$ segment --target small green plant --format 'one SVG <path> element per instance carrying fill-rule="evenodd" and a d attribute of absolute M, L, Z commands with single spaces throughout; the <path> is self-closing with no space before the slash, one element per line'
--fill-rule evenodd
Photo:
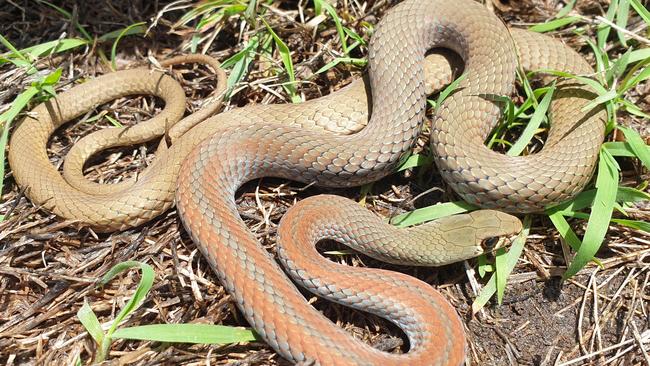
<path fill-rule="evenodd" d="M 296 81 L 293 64 L 290 51 L 286 44 L 282 40 L 273 30 L 267 22 L 262 18 L 262 20 L 273 39 L 280 55 L 289 79 L 289 83 L 284 83 L 283 86 L 289 95 L 292 102 L 297 103 L 303 101 L 297 93 L 295 87 Z"/>
<path fill-rule="evenodd" d="M 243 328 L 204 324 L 158 324 L 120 328 L 121 324 L 144 303 L 153 284 L 155 275 L 152 267 L 145 263 L 134 261 L 128 261 L 117 264 L 106 273 L 99 282 L 98 286 L 104 286 L 120 273 L 132 268 L 139 268 L 141 272 L 141 277 L 136 290 L 111 323 L 109 328 L 105 331 L 88 302 L 84 300 L 84 304 L 77 313 L 77 317 L 98 346 L 94 360 L 97 364 L 107 359 L 111 344 L 116 339 L 126 339 L 173 343 L 214 344 L 225 344 L 243 342 L 249 342 L 257 340 L 255 333 L 251 330 Z"/>
<path fill-rule="evenodd" d="M 258 7 L 258 0 L 249 1 L 235 0 L 213 0 L 203 2 L 197 6 L 191 5 L 192 9 L 183 15 L 171 28 L 175 29 L 182 26 L 186 26 L 192 22 L 196 22 L 190 44 L 190 50 L 193 54 L 197 52 L 199 45 L 203 45 L 203 52 L 205 52 L 222 29 L 223 25 L 230 17 L 239 15 L 244 20 L 254 26 L 257 18 L 256 10 Z M 166 7 L 160 12 L 158 18 L 168 10 L 175 10 L 188 6 L 178 6 L 175 2 L 170 6 Z M 269 1 L 262 1 L 261 3 L 269 3 Z"/>
<path fill-rule="evenodd" d="M 9 132 L 11 125 L 20 113 L 26 109 L 32 99 L 43 101 L 55 95 L 54 87 L 61 77 L 62 71 L 60 68 L 44 76 L 39 76 L 36 81 L 32 82 L 30 86 L 16 97 L 9 109 L 0 115 L 0 128 L 1 132 L 0 139 L 0 177 L 3 179 L 0 182 L 0 192 L 2 192 L 4 186 L 5 164 L 5 153 L 8 140 Z M 4 36 L 0 35 L 0 42 L 7 48 L 8 48 L 13 56 L 10 61 L 17 66 L 26 68 L 28 74 L 33 75 L 38 71 L 25 55 L 14 47 Z M 0 215 L 0 221 L 4 220 L 4 215 Z"/>
<path fill-rule="evenodd" d="M 323 0 L 314 0 L 314 7 L 315 13 L 319 15 L 325 13 L 327 13 L 334 21 L 340 41 L 343 54 L 342 56 L 336 58 L 321 68 L 315 73 L 320 74 L 340 64 L 351 64 L 358 67 L 362 67 L 367 64 L 367 60 L 364 58 L 359 58 L 351 57 L 350 54 L 353 50 L 360 46 L 367 46 L 366 41 L 357 33 L 353 29 L 343 25 L 343 21 L 333 6 L 329 3 Z M 361 22 L 362 26 L 368 30 L 368 33 L 372 33 L 373 28 L 372 25 L 366 22 Z M 353 40 L 352 44 L 348 44 L 350 40 Z"/>

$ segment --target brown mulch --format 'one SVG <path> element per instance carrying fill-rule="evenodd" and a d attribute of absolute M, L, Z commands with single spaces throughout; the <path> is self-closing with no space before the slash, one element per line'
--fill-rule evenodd
<path fill-rule="evenodd" d="M 249 326 L 183 229 L 174 209 L 138 229 L 110 234 L 98 234 L 78 223 L 65 221 L 34 206 L 14 182 L 8 166 L 0 209 L 7 219 L 0 223 L 0 363 L 7 365 L 40 364 L 74 364 L 78 358 L 88 365 L 96 347 L 75 315 L 86 299 L 104 324 L 111 321 L 135 289 L 139 276 L 136 271 L 127 272 L 99 290 L 95 281 L 120 261 L 133 260 L 149 263 L 156 271 L 155 283 L 144 305 L 127 319 L 126 326 L 162 323 L 211 323 L 238 326 Z M 650 235 L 612 224 L 598 256 L 604 267 L 589 266 L 569 281 L 558 281 L 566 263 L 566 247 L 548 219 L 540 216 L 536 217 L 525 251 L 508 283 L 503 304 L 492 303 L 473 316 L 470 306 L 483 279 L 469 281 L 475 261 L 436 269 L 412 268 L 387 265 L 357 254 L 330 258 L 351 265 L 381 267 L 408 273 L 437 287 L 454 304 L 465 321 L 470 343 L 468 363 L 480 365 L 639 365 L 648 364 L 650 328 Z M 290 1 L 273 1 L 265 19 L 292 50 L 298 79 L 310 81 L 298 87 L 307 100 L 332 92 L 359 75 L 360 69 L 342 66 L 321 75 L 313 74 L 341 52 L 333 22 L 325 21 L 317 35 L 303 26 L 301 12 L 306 22 L 313 17 L 313 7 Z M 117 340 L 112 346 L 108 362 L 118 364 L 189 364 L 288 365 L 265 343 L 225 345 L 189 345 Z M 275 179 L 263 179 L 245 184 L 238 199 L 241 215 L 263 245 L 273 252 L 276 228 L 281 216 L 296 200 L 319 193 L 334 193 L 360 200 L 359 190 L 328 190 Z M 12 0 L 0 3 L 0 33 L 19 48 L 80 34 L 64 16 L 43 3 Z M 366 199 L 368 209 L 387 216 L 454 198 L 435 173 L 408 172 L 394 175 L 373 185 Z M 150 24 L 170 1 L 118 0 L 110 2 L 92 1 L 58 2 L 92 35 L 100 35 L 142 21 Z M 187 51 L 193 32 L 192 26 L 171 28 L 189 8 L 166 11 L 146 37 L 127 36 L 119 44 L 118 63 L 119 68 Z M 394 353 L 409 348 L 401 331 L 382 319 L 307 296 L 321 312 L 359 338 L 380 349 Z M 66 90 L 75 83 L 110 71 L 105 56 L 110 57 L 110 42 L 45 58 L 36 64 L 44 74 L 61 66 L 64 74 L 57 90 Z M 96 158 L 87 170 L 89 179 L 111 183 L 134 175 L 151 161 L 157 143 L 109 151 Z M 269 63 L 256 60 L 240 91 L 231 99 L 229 108 L 255 103 L 285 103 L 286 92 L 278 84 L 285 80 L 269 73 Z M 487 5 L 512 27 L 550 20 L 564 2 L 553 0 L 493 0 Z M 146 96 L 123 99 L 98 107 L 127 125 L 149 118 L 163 105 L 158 99 Z M 377 23 L 384 11 L 398 1 L 347 1 L 338 1 L 338 10 L 348 25 L 367 38 L 361 22 Z M 248 26 L 242 31 L 240 17 L 229 18 L 211 42 L 207 53 L 223 60 L 241 49 L 242 41 L 258 31 Z M 112 125 L 103 118 L 97 122 L 65 125 L 51 140 L 48 150 L 53 164 L 59 166 L 68 149 L 81 136 Z M 187 111 L 195 111 L 214 86 L 214 79 L 204 68 L 181 67 L 186 93 L 192 101 Z M 0 66 L 0 113 L 7 110 L 12 100 L 33 81 L 33 77 L 11 65 Z M 622 185 L 635 186 L 649 177 L 635 162 L 622 160 Z M 593 61 L 586 39 L 567 30 L 553 33 Z M 587 16 L 602 15 L 608 1 L 581 0 L 576 11 Z M 650 82 L 631 91 L 627 98 L 650 111 Z M 637 128 L 645 138 L 649 137 L 647 123 L 623 114 L 619 122 Z M 631 218 L 648 221 L 650 206 L 642 205 L 630 211 Z M 585 221 L 570 221 L 578 233 L 584 233 Z M 624 51 L 615 47 L 608 51 L 614 57 Z M 426 134 L 417 146 L 427 150 Z M 206 28 L 202 36 L 211 36 L 216 28 Z M 355 57 L 364 57 L 364 49 L 353 52 Z M 585 34 L 593 36 L 595 27 L 588 27 Z"/>

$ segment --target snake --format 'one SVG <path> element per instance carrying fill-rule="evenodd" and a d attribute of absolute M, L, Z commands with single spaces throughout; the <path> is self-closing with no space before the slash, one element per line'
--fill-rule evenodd
<path fill-rule="evenodd" d="M 15 180 L 35 204 L 64 218 L 83 222 L 101 232 L 124 230 L 144 224 L 176 204 L 183 225 L 251 326 L 283 358 L 300 365 L 460 365 L 465 361 L 467 342 L 461 318 L 443 295 L 429 285 L 408 275 L 379 269 L 343 266 L 323 258 L 317 250 L 318 243 L 329 238 L 385 262 L 418 266 L 440 266 L 476 256 L 494 249 L 492 238 L 513 235 L 521 230 L 521 222 L 510 213 L 536 213 L 548 206 L 572 198 L 587 185 L 593 174 L 604 135 L 606 114 L 602 107 L 585 108 L 597 96 L 588 86 L 572 79 L 558 80 L 549 113 L 551 127 L 542 150 L 526 156 L 509 156 L 490 150 L 484 142 L 501 117 L 503 106 L 496 97 L 513 93 L 517 70 L 559 70 L 588 77 L 594 70 L 578 53 L 554 38 L 506 26 L 483 6 L 471 0 L 405 0 L 388 11 L 377 25 L 368 46 L 368 76 L 326 96 L 298 104 L 254 105 L 229 110 L 210 117 L 219 107 L 226 77 L 217 62 L 200 55 L 177 57 L 161 63 L 162 67 L 188 62 L 203 62 L 214 70 L 218 83 L 213 104 L 183 119 L 185 98 L 182 87 L 163 71 L 136 69 L 118 71 L 84 82 L 35 107 L 14 129 L 8 155 Z M 461 198 L 484 209 L 439 219 L 410 228 L 396 228 L 351 200 L 333 195 L 319 195 L 298 201 L 281 219 L 277 237 L 277 256 L 282 265 L 259 244 L 237 212 L 236 192 L 246 181 L 271 176 L 336 188 L 358 186 L 386 177 L 409 155 L 422 129 L 427 103 L 426 55 L 431 49 L 450 49 L 462 59 L 464 77 L 435 113 L 429 138 L 436 166 L 444 179 Z M 165 108 L 152 119 L 130 128 L 101 130 L 80 140 L 67 157 L 63 177 L 49 161 L 46 150 L 48 139 L 57 128 L 102 103 L 131 94 L 154 94 L 165 101 Z M 310 305 L 295 284 L 329 300 L 383 317 L 400 327 L 409 341 L 405 353 L 383 353 L 344 331 Z M 86 160 L 102 149 L 148 141 L 165 135 L 153 161 L 134 181 L 100 185 L 86 180 L 82 172 Z M 439 60 L 439 73 L 451 75 L 450 66 Z M 542 81 L 549 82 L 551 74 L 543 74 Z"/>

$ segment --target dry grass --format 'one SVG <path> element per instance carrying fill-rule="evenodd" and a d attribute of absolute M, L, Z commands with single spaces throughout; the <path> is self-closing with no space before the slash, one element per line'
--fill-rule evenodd
<path fill-rule="evenodd" d="M 181 226 L 174 210 L 140 228 L 110 235 L 99 235 L 78 223 L 64 221 L 33 206 L 14 183 L 9 170 L 0 209 L 8 218 L 0 224 L 0 363 L 8 365 L 35 364 L 72 364 L 80 357 L 86 364 L 94 352 L 94 345 L 75 315 L 86 298 L 103 322 L 110 321 L 139 281 L 136 272 L 130 272 L 98 290 L 94 282 L 115 264 L 129 259 L 148 263 L 157 271 L 154 286 L 145 304 L 129 318 L 127 324 L 180 323 L 212 323 L 248 326 Z M 562 285 L 556 280 L 565 268 L 568 251 L 547 219 L 537 218 L 522 258 L 510 279 L 503 306 L 490 306 L 472 317 L 470 305 L 481 282 L 474 279 L 470 265 L 457 264 L 438 270 L 405 268 L 383 264 L 359 255 L 331 258 L 351 265 L 384 267 L 411 274 L 441 289 L 466 322 L 470 340 L 469 362 L 482 365 L 586 365 L 649 365 L 650 313 L 650 238 L 647 233 L 611 225 L 604 248 L 599 252 L 604 268 L 590 266 Z M 317 34 L 306 30 L 294 3 L 277 1 L 270 4 L 267 20 L 292 50 L 298 80 L 311 80 L 297 87 L 306 98 L 315 98 L 337 89 L 359 73 L 359 69 L 340 67 L 314 77 L 314 72 L 338 55 L 341 49 L 334 26 Z M 264 343 L 226 345 L 173 345 L 148 342 L 115 341 L 109 355 L 111 364 L 188 364 L 287 365 Z M 359 190 L 331 191 L 273 179 L 265 179 L 244 185 L 238 200 L 241 215 L 262 244 L 273 253 L 276 227 L 281 215 L 298 199 L 325 191 L 360 199 Z M 9 1 L 0 6 L 1 33 L 21 48 L 77 32 L 59 13 L 42 4 Z M 375 184 L 366 199 L 368 207 L 384 217 L 453 197 L 435 175 L 424 185 L 407 171 Z M 157 16 L 164 3 L 120 0 L 108 3 L 93 1 L 65 4 L 91 34 L 100 34 Z M 190 43 L 191 28 L 169 28 L 187 9 L 165 13 L 147 38 L 131 37 L 119 44 L 118 65 L 123 67 L 153 56 L 162 60 Z M 405 348 L 401 333 L 384 320 L 312 298 L 316 308 L 356 336 L 381 349 L 393 352 Z M 87 173 L 92 180 L 111 182 L 137 172 L 151 160 L 155 144 L 112 151 L 102 155 Z M 255 103 L 281 103 L 289 99 L 280 84 L 284 79 L 269 72 L 269 62 L 255 62 L 247 79 L 230 103 L 229 108 Z M 109 71 L 94 48 L 41 59 L 37 66 L 43 70 L 64 69 L 60 90 L 68 89 L 73 82 Z M 557 1 L 525 0 L 519 2 L 495 0 L 488 5 L 509 24 L 520 26 L 545 20 L 555 15 Z M 362 20 L 373 24 L 394 1 L 339 1 L 340 15 L 363 36 Z M 209 53 L 222 60 L 239 50 L 241 40 L 250 38 L 257 30 L 247 28 L 241 33 L 239 18 L 227 21 L 209 45 Z M 150 117 L 162 104 L 153 98 L 136 97 L 102 106 L 127 125 Z M 59 164 L 72 143 L 84 134 L 111 125 L 106 121 L 83 123 L 61 129 L 50 142 L 49 153 L 54 164 Z M 0 111 L 5 110 L 12 99 L 32 80 L 12 65 L 0 68 Z M 188 68 L 184 76 L 187 95 L 196 102 L 210 93 L 214 80 L 204 70 Z M 623 185 L 633 186 L 649 178 L 637 163 L 623 161 Z M 630 97 L 639 107 L 650 110 L 650 84 L 646 82 L 635 89 Z M 555 34 L 590 58 L 584 40 L 568 31 Z M 606 2 L 578 1 L 580 14 L 599 15 Z M 647 123 L 626 116 L 621 123 L 633 126 L 648 138 Z M 631 213 L 634 219 L 649 221 L 650 207 L 641 205 Z M 412 203 L 410 199 L 434 186 L 442 188 L 431 192 Z M 426 150 L 427 139 L 424 135 L 417 146 Z M 574 221 L 577 232 L 584 229 L 582 222 Z M 203 33 L 210 38 L 212 28 Z M 310 7 L 304 17 L 311 18 Z"/>

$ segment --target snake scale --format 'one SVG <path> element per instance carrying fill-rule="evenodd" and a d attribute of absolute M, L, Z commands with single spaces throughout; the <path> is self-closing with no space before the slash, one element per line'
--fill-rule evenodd
<path fill-rule="evenodd" d="M 103 76 L 77 86 L 34 108 L 13 133 L 8 157 L 16 180 L 33 202 L 65 218 L 84 222 L 101 231 L 123 230 L 143 224 L 176 204 L 184 225 L 250 324 L 282 357 L 299 364 L 344 365 L 458 365 L 464 363 L 466 343 L 462 324 L 453 307 L 432 287 L 407 275 L 375 269 L 345 267 L 323 259 L 314 248 L 321 239 L 334 239 L 384 261 L 412 265 L 440 265 L 473 257 L 489 249 L 484 239 L 517 233 L 522 226 L 516 217 L 492 209 L 510 212 L 537 212 L 547 205 L 569 199 L 583 189 L 592 176 L 604 133 L 604 110 L 581 110 L 595 96 L 586 86 L 569 81 L 560 81 L 551 108 L 552 127 L 543 149 L 535 155 L 510 157 L 485 148 L 484 139 L 500 118 L 502 107 L 487 96 L 511 94 L 518 62 L 525 70 L 554 69 L 580 74 L 594 72 L 578 53 L 548 37 L 505 27 L 502 22 L 475 1 L 406 0 L 389 11 L 378 25 L 369 45 L 368 74 L 372 105 L 367 104 L 366 88 L 361 80 L 331 95 L 296 105 L 256 105 L 231 110 L 208 118 L 218 106 L 203 109 L 171 127 L 184 113 L 185 96 L 177 82 L 159 71 L 127 70 Z M 488 209 L 433 221 L 410 229 L 396 229 L 350 200 L 335 196 L 316 196 L 300 201 L 283 216 L 278 233 L 278 256 L 293 281 L 330 300 L 382 316 L 398 325 L 408 337 L 409 349 L 405 354 L 388 354 L 375 349 L 348 334 L 310 306 L 272 256 L 259 245 L 238 214 L 234 194 L 243 183 L 259 177 L 274 176 L 331 187 L 354 187 L 387 176 L 409 153 L 421 129 L 426 107 L 424 53 L 433 48 L 450 48 L 462 58 L 466 77 L 438 110 L 432 124 L 431 143 L 437 167 L 450 186 L 467 201 Z M 164 110 L 151 120 L 129 129 L 106 129 L 82 139 L 66 159 L 65 180 L 49 162 L 46 151 L 47 141 L 56 128 L 99 104 L 130 94 L 155 94 L 167 102 Z M 102 186 L 85 180 L 81 172 L 86 159 L 103 148 L 138 143 L 165 134 L 172 139 L 171 147 L 162 146 L 152 164 L 135 181 Z M 185 62 L 209 62 L 202 55 L 170 60 L 163 65 Z M 215 63 L 211 64 L 223 89 L 225 75 Z"/>

